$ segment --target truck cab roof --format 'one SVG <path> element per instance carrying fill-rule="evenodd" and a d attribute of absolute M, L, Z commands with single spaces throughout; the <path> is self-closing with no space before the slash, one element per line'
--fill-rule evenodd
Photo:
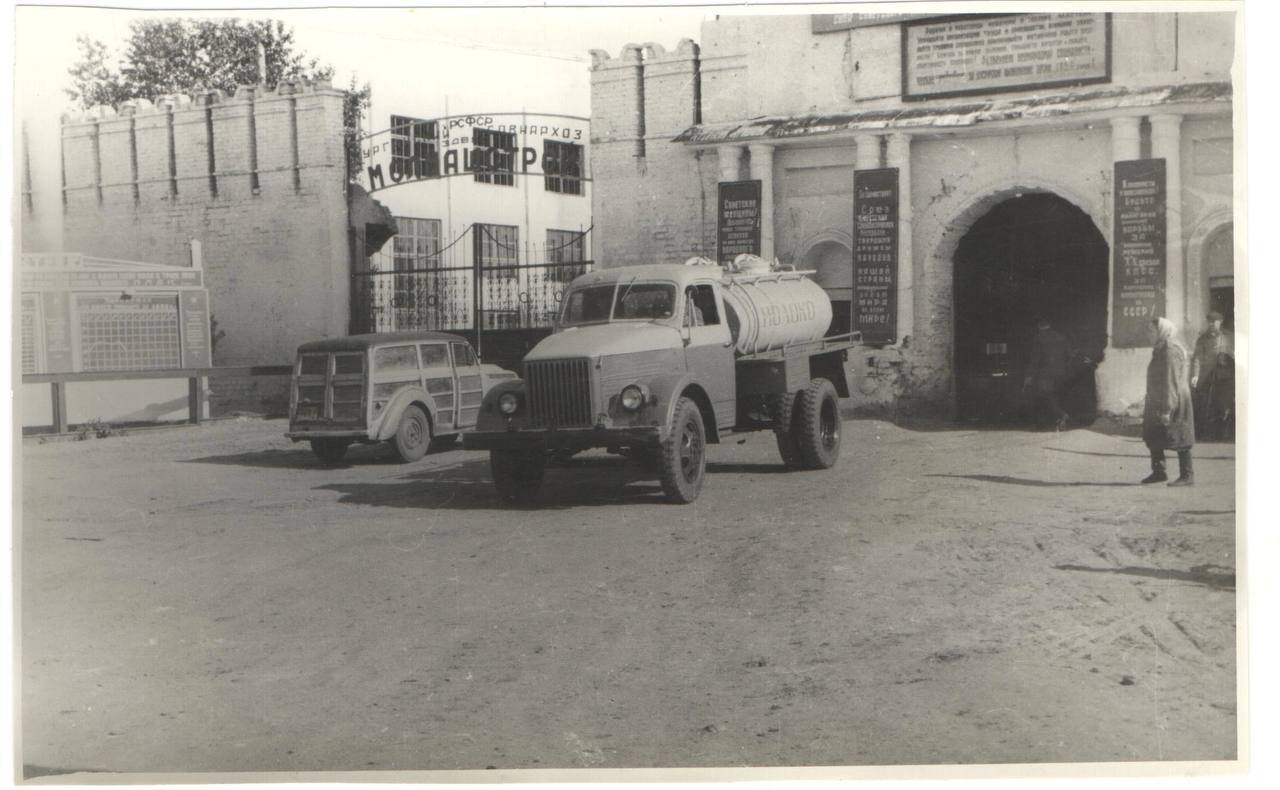
<path fill-rule="evenodd" d="M 695 281 L 720 280 L 724 270 L 717 266 L 673 264 L 645 264 L 616 267 L 592 271 L 580 276 L 573 281 L 575 286 L 615 284 L 619 282 L 628 282 L 634 278 L 640 281 L 655 280 L 670 281 L 682 286 Z"/>

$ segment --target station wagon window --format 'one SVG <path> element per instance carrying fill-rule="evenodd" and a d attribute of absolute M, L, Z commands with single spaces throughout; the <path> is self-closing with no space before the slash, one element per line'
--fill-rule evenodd
<path fill-rule="evenodd" d="M 304 354 L 301 359 L 300 374 L 305 375 L 325 375 L 327 371 L 328 354 Z"/>
<path fill-rule="evenodd" d="M 473 351 L 469 345 L 457 343 L 453 344 L 455 363 L 458 367 L 473 366 L 477 364 L 477 360 Z"/>
<path fill-rule="evenodd" d="M 374 366 L 378 371 L 401 370 L 416 370 L 418 365 L 416 350 L 413 345 L 393 346 L 376 349 L 374 357 Z"/>
<path fill-rule="evenodd" d="M 363 372 L 364 368 L 364 355 L 361 353 L 341 353 L 335 355 L 335 374 L 358 374 Z"/>
<path fill-rule="evenodd" d="M 445 344 L 425 344 L 420 346 L 422 358 L 422 363 L 423 367 L 429 367 L 448 366 L 449 362 L 448 357 L 448 352 Z"/>

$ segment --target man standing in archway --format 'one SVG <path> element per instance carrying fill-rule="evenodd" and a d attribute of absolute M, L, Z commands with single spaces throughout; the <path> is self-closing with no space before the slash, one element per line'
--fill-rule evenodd
<path fill-rule="evenodd" d="M 1233 408 L 1234 392 L 1234 374 L 1233 355 L 1229 336 L 1222 330 L 1223 318 L 1221 313 L 1214 311 L 1207 315 L 1209 326 L 1198 338 L 1190 366 L 1190 384 L 1193 391 L 1198 433 L 1204 434 L 1197 438 L 1226 439 L 1226 427 Z"/>
<path fill-rule="evenodd" d="M 1068 415 L 1061 405 L 1061 392 L 1066 378 L 1069 346 L 1066 336 L 1053 328 L 1046 317 L 1037 320 L 1037 332 L 1032 341 L 1029 364 L 1023 388 L 1032 392 L 1034 418 L 1038 426 L 1052 422 L 1056 430 L 1061 431 L 1067 427 Z"/>

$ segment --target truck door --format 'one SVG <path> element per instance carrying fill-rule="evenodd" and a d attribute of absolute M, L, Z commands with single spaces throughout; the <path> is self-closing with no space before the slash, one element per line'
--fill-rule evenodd
<path fill-rule="evenodd" d="M 684 303 L 684 321 L 682 332 L 687 341 L 685 350 L 688 369 L 695 374 L 696 380 L 706 389 L 714 407 L 717 423 L 720 427 L 733 425 L 736 420 L 734 351 L 733 343 L 717 288 L 712 282 L 692 284 L 686 288 Z"/>

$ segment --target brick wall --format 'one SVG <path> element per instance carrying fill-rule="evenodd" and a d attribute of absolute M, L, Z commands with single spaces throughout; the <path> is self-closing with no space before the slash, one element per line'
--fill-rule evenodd
<path fill-rule="evenodd" d="M 617 59 L 599 50 L 593 51 L 592 81 L 593 211 L 594 258 L 604 267 L 665 262 L 680 262 L 694 255 L 715 256 L 715 206 L 718 174 L 715 156 L 670 142 L 674 136 L 699 120 L 700 75 L 697 44 L 685 39 L 671 53 L 658 45 L 628 46 Z"/>
<path fill-rule="evenodd" d="M 328 86 L 285 83 L 270 92 L 259 86 L 243 86 L 230 98 L 218 90 L 191 97 L 170 95 L 154 104 L 141 100 L 62 119 L 62 145 L 65 174 L 64 249 L 95 256 L 180 265 L 187 264 L 189 241 L 200 240 L 212 312 L 225 335 L 215 348 L 215 365 L 282 364 L 290 361 L 299 342 L 347 333 L 349 262 L 342 128 L 342 93 Z M 236 383 L 219 378 L 212 401 L 214 410 L 277 411 L 286 389 L 279 380 Z"/>

